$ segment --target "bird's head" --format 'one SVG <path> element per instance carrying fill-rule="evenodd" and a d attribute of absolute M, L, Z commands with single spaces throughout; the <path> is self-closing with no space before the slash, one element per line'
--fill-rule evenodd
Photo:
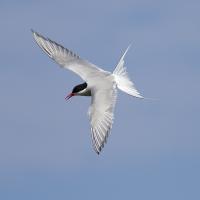
<path fill-rule="evenodd" d="M 84 93 L 87 87 L 87 83 L 85 81 L 85 83 L 77 85 L 73 88 L 72 92 L 65 97 L 66 100 L 70 99 L 72 96 L 84 96 Z"/>

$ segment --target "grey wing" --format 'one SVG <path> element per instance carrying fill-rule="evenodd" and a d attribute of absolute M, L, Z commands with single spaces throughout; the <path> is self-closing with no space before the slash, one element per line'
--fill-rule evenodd
<path fill-rule="evenodd" d="M 92 77 L 96 76 L 96 75 L 100 76 L 104 76 L 109 73 L 99 68 L 93 64 L 83 59 L 82 59 L 77 55 L 71 51 L 59 44 L 55 42 L 50 39 L 43 36 L 32 30 L 34 38 L 37 43 L 45 53 L 62 67 L 70 70 L 79 75 L 82 79 L 86 81 Z"/>
<path fill-rule="evenodd" d="M 91 126 L 91 131 L 92 141 L 93 147 L 96 153 L 99 154 L 103 147 L 106 142 L 110 132 L 110 130 L 112 127 L 114 116 L 114 109 L 116 101 L 117 96 L 117 92 L 115 84 L 111 89 L 107 89 L 103 90 L 104 89 L 93 91 L 92 94 L 92 102 L 88 112 L 90 120 Z"/>

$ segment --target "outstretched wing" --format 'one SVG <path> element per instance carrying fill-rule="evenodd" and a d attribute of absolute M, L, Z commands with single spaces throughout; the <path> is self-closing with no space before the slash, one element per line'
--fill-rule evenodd
<path fill-rule="evenodd" d="M 98 155 L 106 142 L 108 136 L 113 123 L 114 115 L 114 110 L 117 94 L 116 86 L 112 84 L 112 88 L 101 89 L 93 91 L 92 92 L 92 100 L 91 105 L 89 109 L 89 115 L 91 126 L 91 132 L 93 148 Z"/>
<path fill-rule="evenodd" d="M 79 75 L 82 79 L 86 81 L 92 77 L 96 76 L 97 75 L 99 76 L 104 75 L 109 73 L 99 68 L 93 64 L 83 59 L 82 59 L 77 55 L 71 51 L 65 48 L 61 45 L 55 42 L 50 39 L 43 36 L 32 30 L 34 38 L 37 43 L 45 53 L 62 67 L 70 70 Z"/>

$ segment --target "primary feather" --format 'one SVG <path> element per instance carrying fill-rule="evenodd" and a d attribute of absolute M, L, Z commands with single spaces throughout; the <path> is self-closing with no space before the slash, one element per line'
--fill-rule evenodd
<path fill-rule="evenodd" d="M 86 81 L 91 77 L 92 77 L 96 74 L 105 74 L 109 72 L 107 72 L 99 68 L 95 65 L 91 63 L 86 60 L 82 59 L 76 54 L 74 53 L 70 50 L 55 42 L 50 39 L 43 36 L 36 32 L 32 31 L 33 33 L 34 38 L 37 43 L 45 53 L 62 67 L 68 69 L 72 71 L 78 75 L 84 80 Z"/>

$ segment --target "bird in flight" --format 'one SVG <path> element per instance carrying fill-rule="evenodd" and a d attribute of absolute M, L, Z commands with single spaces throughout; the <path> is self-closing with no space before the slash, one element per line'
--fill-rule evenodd
<path fill-rule="evenodd" d="M 70 94 L 66 96 L 66 100 L 74 96 L 91 96 L 91 104 L 88 111 L 89 118 L 91 126 L 91 135 L 93 148 L 98 155 L 104 146 L 106 142 L 110 132 L 113 123 L 114 115 L 114 109 L 116 101 L 117 95 L 117 88 L 130 95 L 139 98 L 143 98 L 140 94 L 136 89 L 133 83 L 129 78 L 126 69 L 124 65 L 124 58 L 129 48 L 129 46 L 125 52 L 122 56 L 113 72 L 104 71 L 104 70 L 91 63 L 90 62 L 79 57 L 79 56 L 68 49 L 46 37 L 32 30 L 33 36 L 36 42 L 43 51 L 51 58 L 63 68 L 67 69 L 72 71 L 81 77 L 85 82 L 76 86 L 75 86 Z"/>

